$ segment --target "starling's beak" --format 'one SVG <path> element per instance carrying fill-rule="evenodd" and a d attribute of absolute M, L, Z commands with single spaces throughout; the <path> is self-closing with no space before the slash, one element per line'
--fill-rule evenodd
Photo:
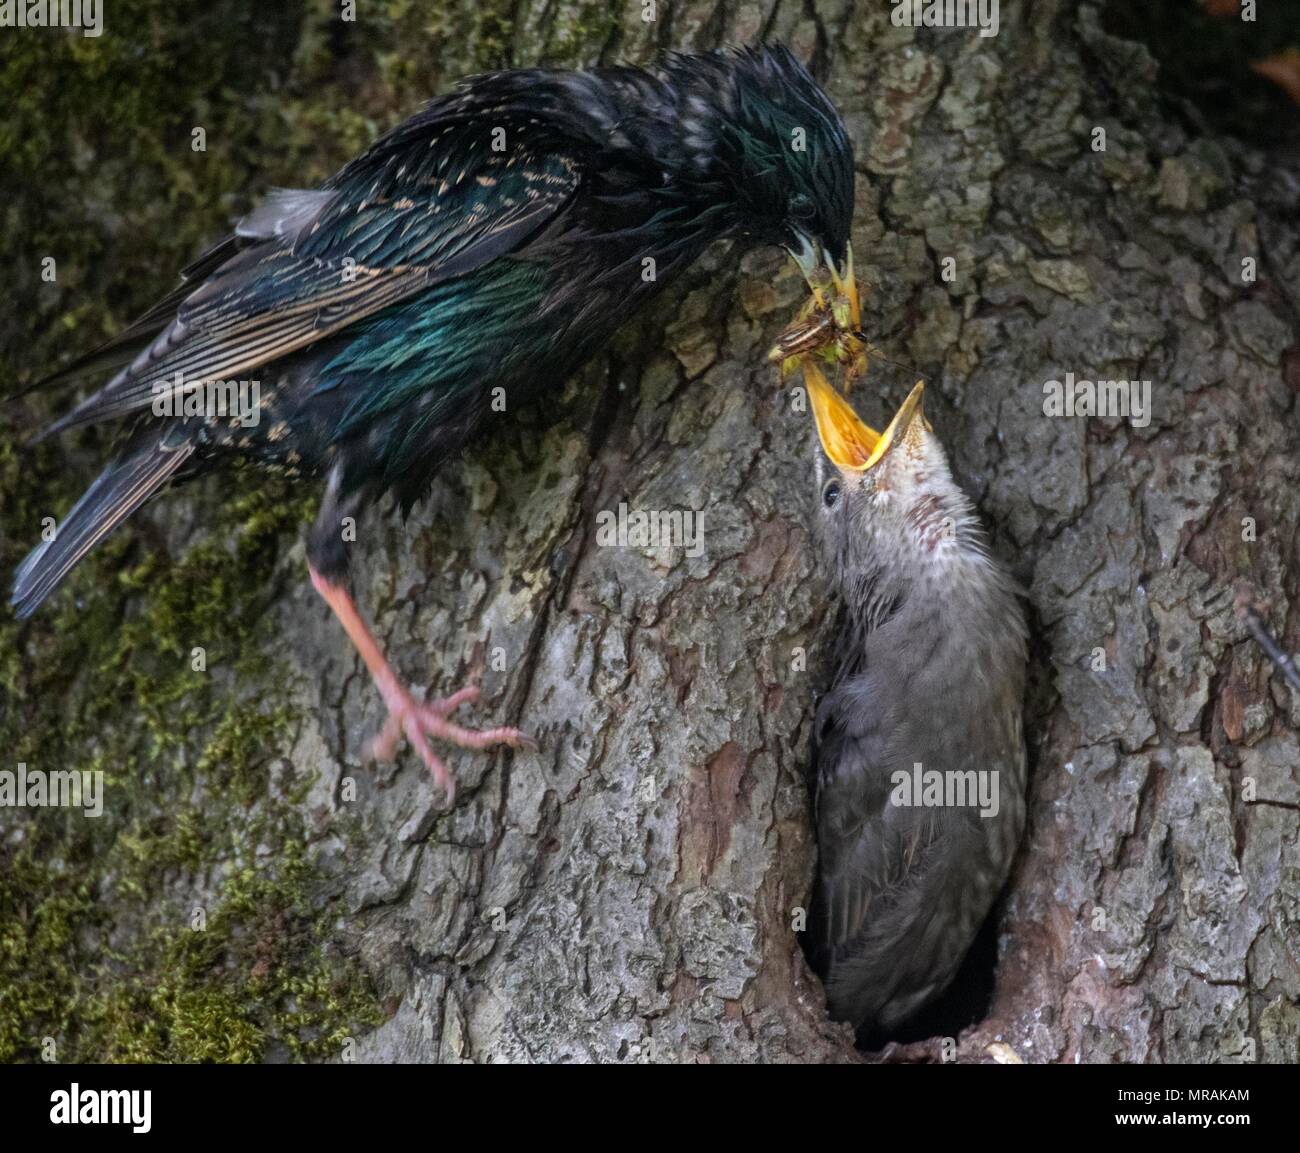
<path fill-rule="evenodd" d="M 923 413 L 924 383 L 918 382 L 883 433 L 878 433 L 862 422 L 849 404 L 829 383 L 817 367 L 810 362 L 804 365 L 805 378 L 821 444 L 829 459 L 844 472 L 864 472 L 875 466 L 896 443 L 904 442 L 931 428 Z"/>
<path fill-rule="evenodd" d="M 798 246 L 794 247 L 787 247 L 787 251 L 802 273 L 812 293 L 818 309 L 826 307 L 825 290 L 825 277 L 823 272 L 822 251 L 821 246 L 811 238 L 802 233 L 797 233 Z"/>
<path fill-rule="evenodd" d="M 852 243 L 846 243 L 846 256 L 842 267 L 837 270 L 829 259 L 827 263 L 837 300 L 843 299 L 848 302 L 848 318 L 837 317 L 837 323 L 841 323 L 841 327 L 854 332 L 859 331 L 861 327 L 860 304 L 856 279 L 854 273 Z"/>
<path fill-rule="evenodd" d="M 798 246 L 786 248 L 810 287 L 817 310 L 841 301 L 846 315 L 836 315 L 836 321 L 842 330 L 858 332 L 861 326 L 860 304 L 854 270 L 851 244 L 846 244 L 846 257 L 838 269 L 829 254 L 820 244 L 800 232 Z M 828 280 L 833 292 L 832 300 L 827 301 Z"/>

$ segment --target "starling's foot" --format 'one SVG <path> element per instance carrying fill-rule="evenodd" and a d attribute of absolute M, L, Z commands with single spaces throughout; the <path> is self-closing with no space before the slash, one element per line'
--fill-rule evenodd
<path fill-rule="evenodd" d="M 454 799 L 455 789 L 454 781 L 446 767 L 429 745 L 429 738 L 441 739 L 463 748 L 480 750 L 499 745 L 536 748 L 536 743 L 518 729 L 503 727 L 478 731 L 456 725 L 446 718 L 459 706 L 477 699 L 480 690 L 473 686 L 462 689 L 448 697 L 428 702 L 417 701 L 400 682 L 359 613 L 347 589 L 309 566 L 314 587 L 334 612 L 365 663 L 388 708 L 389 717 L 382 730 L 369 746 L 369 756 L 384 760 L 390 760 L 402 735 L 410 742 L 446 793 L 448 807 Z"/>
<path fill-rule="evenodd" d="M 469 686 L 448 697 L 420 703 L 399 686 L 394 694 L 397 703 L 386 701 L 390 709 L 389 715 L 382 729 L 366 744 L 365 760 L 392 761 L 398 740 L 404 735 L 408 718 L 418 719 L 424 712 L 445 718 L 462 704 L 475 702 L 480 694 L 477 686 Z M 446 770 L 436 758 L 429 766 L 439 784 L 447 789 Z"/>
<path fill-rule="evenodd" d="M 371 741 L 367 749 L 368 758 L 386 761 L 393 759 L 398 740 L 404 735 L 420 756 L 446 794 L 449 808 L 455 798 L 455 781 L 442 761 L 432 750 L 428 738 L 442 739 L 461 748 L 481 750 L 499 745 L 536 748 L 536 743 L 521 731 L 508 726 L 484 730 L 466 729 L 446 719 L 460 705 L 478 699 L 479 689 L 473 686 L 462 689 L 448 697 L 428 702 L 419 702 L 405 689 L 393 682 L 386 685 L 381 679 L 379 686 L 389 709 L 389 717 L 380 733 Z"/>

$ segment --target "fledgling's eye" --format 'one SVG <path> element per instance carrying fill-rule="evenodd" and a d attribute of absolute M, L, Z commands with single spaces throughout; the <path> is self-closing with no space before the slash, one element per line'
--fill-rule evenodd
<path fill-rule="evenodd" d="M 838 480 L 830 480 L 825 484 L 822 494 L 822 499 L 826 509 L 834 508 L 838 501 L 841 493 L 841 487 Z"/>
<path fill-rule="evenodd" d="M 811 198 L 801 193 L 792 196 L 789 201 L 788 210 L 790 217 L 799 220 L 808 220 L 814 215 L 815 207 Z"/>

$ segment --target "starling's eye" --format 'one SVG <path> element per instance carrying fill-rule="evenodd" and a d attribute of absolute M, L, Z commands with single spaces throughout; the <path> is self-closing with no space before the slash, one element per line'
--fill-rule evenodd
<path fill-rule="evenodd" d="M 801 193 L 791 196 L 788 205 L 788 213 L 792 219 L 805 221 L 811 219 L 815 212 L 815 206 L 811 198 Z"/>
<path fill-rule="evenodd" d="M 825 485 L 822 492 L 822 499 L 824 504 L 828 509 L 834 508 L 840 498 L 841 488 L 839 481 L 835 480 L 830 480 Z"/>

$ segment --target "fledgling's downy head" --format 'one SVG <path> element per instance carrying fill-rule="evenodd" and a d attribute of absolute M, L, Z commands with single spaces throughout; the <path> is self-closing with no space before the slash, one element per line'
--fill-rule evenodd
<path fill-rule="evenodd" d="M 851 612 L 878 614 L 914 594 L 948 598 L 966 588 L 988 582 L 1010 589 L 1008 578 L 988 554 L 984 533 L 972 504 L 954 480 L 944 450 L 923 412 L 924 386 L 919 381 L 883 433 L 868 427 L 812 363 L 807 363 L 804 372 L 822 451 L 817 454 L 817 503 L 822 539 Z"/>

